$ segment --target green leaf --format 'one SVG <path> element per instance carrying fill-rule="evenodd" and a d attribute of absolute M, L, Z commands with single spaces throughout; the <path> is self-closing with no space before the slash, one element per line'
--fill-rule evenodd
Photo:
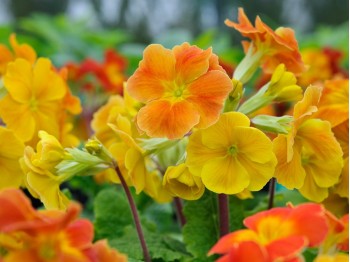
<path fill-rule="evenodd" d="M 128 225 L 133 225 L 133 221 L 128 203 L 124 192 L 113 189 L 104 189 L 99 193 L 95 199 L 94 204 L 94 210 L 95 218 L 94 227 L 95 225 L 96 238 L 99 239 L 105 238 L 110 239 L 122 236 L 124 227 Z"/>
<path fill-rule="evenodd" d="M 184 258 L 190 256 L 185 252 L 185 248 L 181 242 L 168 236 L 160 235 L 157 233 L 151 232 L 144 230 L 145 239 L 152 261 L 168 261 L 166 262 L 174 261 L 178 261 Z M 129 261 L 138 261 L 143 259 L 143 255 L 138 237 L 136 232 L 133 227 L 126 227 L 123 236 L 111 240 L 110 243 L 111 246 L 117 249 L 121 252 L 128 255 Z"/>
<path fill-rule="evenodd" d="M 187 222 L 183 229 L 183 233 L 184 241 L 186 245 L 188 251 L 193 255 L 204 261 L 212 261 L 212 259 L 206 256 L 211 247 L 217 242 L 219 235 L 217 212 L 217 195 L 211 192 L 207 191 L 199 200 L 195 201 L 186 201 L 184 207 L 184 212 Z"/>
<path fill-rule="evenodd" d="M 230 232 L 236 231 L 236 230 L 244 228 L 243 223 L 243 221 L 245 217 L 245 208 L 243 200 L 240 199 L 235 196 L 229 196 L 229 205 L 230 225 Z"/>

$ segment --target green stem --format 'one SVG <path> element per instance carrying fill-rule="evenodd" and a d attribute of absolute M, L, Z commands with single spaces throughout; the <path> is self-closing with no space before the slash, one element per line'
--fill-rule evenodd
<path fill-rule="evenodd" d="M 117 164 L 116 165 L 115 163 L 114 168 L 121 182 L 123 188 L 126 194 L 130 207 L 133 217 L 137 232 L 143 252 L 144 260 L 147 262 L 151 262 L 151 260 L 147 247 L 143 233 L 140 221 L 135 203 L 132 196 L 129 188 Z"/>
<path fill-rule="evenodd" d="M 219 215 L 220 234 L 221 237 L 229 233 L 229 215 L 228 196 L 225 194 L 218 194 Z"/>
<path fill-rule="evenodd" d="M 275 187 L 276 182 L 276 178 L 271 178 L 269 184 L 269 194 L 268 209 L 269 209 L 273 208 L 274 204 Z"/>

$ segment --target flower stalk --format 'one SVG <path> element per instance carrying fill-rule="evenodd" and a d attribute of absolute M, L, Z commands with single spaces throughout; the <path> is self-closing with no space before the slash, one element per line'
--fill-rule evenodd
<path fill-rule="evenodd" d="M 183 209 L 183 205 L 180 198 L 176 197 L 174 197 L 174 203 L 177 217 L 179 222 L 182 228 L 186 223 L 186 219 L 182 211 Z"/>
<path fill-rule="evenodd" d="M 272 208 L 273 208 L 274 204 L 275 187 L 276 185 L 276 178 L 271 178 L 269 184 L 269 195 L 268 208 L 267 208 L 268 210 Z"/>
<path fill-rule="evenodd" d="M 229 233 L 229 215 L 228 196 L 225 194 L 218 194 L 218 198 L 219 214 L 219 219 L 220 235 L 221 237 Z"/>
<path fill-rule="evenodd" d="M 121 184 L 126 194 L 130 207 L 138 235 L 142 249 L 143 253 L 144 259 L 147 262 L 151 262 L 151 260 L 147 246 L 145 240 L 137 210 L 136 206 L 130 191 L 129 187 L 128 187 L 124 178 L 117 164 L 114 163 L 114 168 L 121 182 Z"/>

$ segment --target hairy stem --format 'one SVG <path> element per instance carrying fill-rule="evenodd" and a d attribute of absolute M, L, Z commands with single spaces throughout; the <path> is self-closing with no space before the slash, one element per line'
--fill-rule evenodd
<path fill-rule="evenodd" d="M 225 194 L 218 194 L 218 198 L 219 214 L 220 235 L 221 236 L 223 236 L 229 233 L 229 215 L 228 196 Z"/>
<path fill-rule="evenodd" d="M 123 188 L 126 194 L 130 207 L 138 235 L 143 252 L 144 260 L 147 262 L 151 262 L 151 260 L 147 247 L 142 229 L 136 206 L 132 196 L 129 188 L 126 183 L 124 178 L 118 166 L 115 163 L 114 168 L 121 182 Z"/>
<path fill-rule="evenodd" d="M 271 178 L 269 184 L 269 194 L 268 209 L 271 209 L 274 205 L 274 200 L 275 190 L 276 178 Z"/>

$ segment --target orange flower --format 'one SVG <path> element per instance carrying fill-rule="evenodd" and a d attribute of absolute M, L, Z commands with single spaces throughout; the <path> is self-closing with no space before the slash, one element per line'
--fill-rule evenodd
<path fill-rule="evenodd" d="M 58 211 L 37 211 L 32 207 L 28 198 L 24 195 L 22 191 L 14 189 L 9 189 L 0 192 L 0 204 L 3 208 L 0 209 L 0 230 L 1 234 L 0 243 L 3 252 L 0 253 L 0 260 L 7 262 L 25 261 L 32 262 L 44 262 L 48 261 L 53 262 L 65 261 L 78 262 L 105 262 L 109 261 L 114 262 L 123 262 L 127 259 L 115 250 L 111 250 L 104 241 L 100 241 L 92 245 L 93 235 L 93 225 L 88 219 L 77 219 L 80 212 L 81 208 L 78 204 L 71 204 L 66 212 Z"/>
<path fill-rule="evenodd" d="M 329 121 L 332 126 L 332 128 L 344 122 L 344 121 L 348 121 L 349 117 L 349 79 L 336 79 L 334 80 L 330 80 L 325 82 L 322 94 L 318 106 L 318 112 L 315 113 L 314 117 Z"/>
<path fill-rule="evenodd" d="M 32 64 L 34 64 L 34 63 L 36 59 L 36 53 L 34 49 L 30 46 L 27 44 L 18 44 L 15 34 L 11 34 L 9 40 L 10 40 L 10 44 L 13 50 L 13 54 L 5 45 L 0 45 L 0 75 L 1 77 L 5 73 L 7 64 L 17 58 L 22 58 L 26 60 Z"/>
<path fill-rule="evenodd" d="M 181 46 L 175 46 L 172 50 L 166 49 L 162 45 L 154 44 L 150 45 L 145 49 L 143 59 L 135 73 L 129 79 L 127 83 L 127 88 L 131 96 L 141 102 L 146 103 L 140 110 L 137 115 L 137 123 L 140 129 L 146 132 L 146 134 L 152 137 L 166 137 L 170 139 L 181 138 L 194 127 L 205 128 L 211 125 L 217 120 L 222 109 L 225 100 L 232 88 L 232 82 L 218 62 L 218 57 L 212 53 L 211 49 L 203 50 L 195 46 L 191 46 L 187 43 L 183 43 Z"/>
<path fill-rule="evenodd" d="M 307 203 L 294 207 L 280 207 L 258 213 L 245 219 L 243 224 L 249 229 L 242 229 L 224 236 L 215 244 L 209 252 L 209 254 L 224 254 L 224 256 L 217 261 L 236 261 L 234 262 L 257 261 L 265 262 L 272 261 L 304 261 L 300 258 L 302 250 L 306 247 L 314 247 L 318 245 L 325 239 L 328 229 L 327 221 L 324 209 L 319 205 L 311 203 Z"/>
<path fill-rule="evenodd" d="M 262 22 L 259 16 L 256 17 L 255 24 L 255 28 L 251 23 L 244 12 L 243 8 L 239 8 L 238 19 L 238 24 L 227 19 L 225 22 L 226 25 L 235 29 L 241 33 L 245 37 L 249 38 L 252 42 L 245 41 L 241 42 L 247 55 L 250 48 L 252 57 L 254 56 L 258 61 L 257 67 L 261 63 L 265 73 L 272 73 L 277 66 L 282 62 L 287 67 L 288 71 L 298 74 L 302 73 L 305 69 L 304 63 L 302 61 L 301 55 L 298 48 L 298 44 L 295 38 L 293 29 L 281 27 L 273 31 L 269 26 Z M 239 65 L 236 69 L 235 74 L 238 74 L 241 69 Z M 235 77 L 235 79 L 242 80 L 240 79 Z M 247 67 L 247 64 L 243 65 Z"/>

